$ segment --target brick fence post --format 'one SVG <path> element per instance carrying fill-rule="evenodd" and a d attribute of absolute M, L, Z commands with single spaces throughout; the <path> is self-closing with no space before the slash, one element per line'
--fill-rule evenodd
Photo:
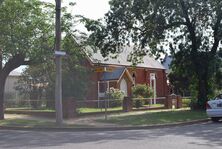
<path fill-rule="evenodd" d="M 70 97 L 70 98 L 63 99 L 62 103 L 63 105 L 63 117 L 67 119 L 72 118 L 73 118 L 77 115 L 76 110 L 76 101 L 75 99 Z"/>
<path fill-rule="evenodd" d="M 128 112 L 132 111 L 133 107 L 133 102 L 131 97 L 124 97 L 123 102 L 123 110 L 124 112 Z"/>
<path fill-rule="evenodd" d="M 167 109 L 171 109 L 172 107 L 172 103 L 171 96 L 170 95 L 166 97 L 165 104 L 165 108 Z"/>
<path fill-rule="evenodd" d="M 177 98 L 177 109 L 183 108 L 182 107 L 182 97 L 178 95 Z"/>
<path fill-rule="evenodd" d="M 178 105 L 177 102 L 178 104 L 177 100 L 177 96 L 174 94 L 170 94 L 172 95 L 167 96 L 165 103 L 166 110 L 167 109 L 172 109 L 173 107 L 177 108 Z"/>

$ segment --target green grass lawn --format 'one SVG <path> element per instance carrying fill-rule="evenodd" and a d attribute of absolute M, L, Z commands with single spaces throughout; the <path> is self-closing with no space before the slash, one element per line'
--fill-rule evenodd
<path fill-rule="evenodd" d="M 55 112 L 55 110 L 51 109 L 34 109 L 23 107 L 19 108 L 7 108 L 6 111 L 24 111 L 29 112 L 27 111 L 38 112 Z"/>
<path fill-rule="evenodd" d="M 26 107 L 21 107 L 19 108 L 7 108 L 6 111 L 12 112 L 21 111 L 30 112 L 28 111 L 35 112 L 55 112 L 55 110 L 49 109 L 33 109 Z M 77 110 L 79 114 L 84 113 L 84 114 L 86 113 L 90 113 L 105 112 L 105 109 L 104 108 L 100 109 L 102 108 L 78 108 Z M 109 112 L 116 111 L 120 111 L 122 110 L 122 106 L 119 107 L 107 108 L 108 113 Z M 149 107 L 160 107 L 165 105 L 157 104 L 155 105 L 143 105 L 145 106 L 140 108 Z M 134 108 L 132 109 L 136 109 L 138 108 Z"/>
<path fill-rule="evenodd" d="M 103 112 L 106 110 L 104 108 L 100 109 L 102 108 L 79 108 L 77 109 L 78 113 L 94 113 L 99 112 Z M 122 107 L 116 107 L 112 108 L 107 108 L 108 113 L 110 111 L 118 111 L 122 110 Z"/>
<path fill-rule="evenodd" d="M 18 119 L 7 119 L 3 120 L 0 120 L 0 126 L 5 126 L 12 127 L 14 126 L 27 128 L 30 127 L 54 127 L 56 126 L 55 123 L 51 122 L 49 122 L 38 120 L 34 120 Z"/>
<path fill-rule="evenodd" d="M 94 113 L 99 112 L 103 112 L 106 110 L 104 108 L 100 109 L 102 108 L 79 108 L 77 109 L 79 113 Z M 107 110 L 108 112 L 113 111 L 121 111 L 122 109 L 122 107 L 115 107 L 111 108 L 107 108 Z M 144 105 L 143 109 L 145 107 L 160 107 L 165 105 L 160 104 L 156 104 L 154 105 Z M 137 108 L 132 108 L 135 109 Z"/>
<path fill-rule="evenodd" d="M 55 110 L 49 109 L 38 109 L 22 108 L 7 108 L 6 111 L 23 111 L 30 112 L 28 111 L 35 112 L 55 112 Z M 104 112 L 105 110 L 104 108 L 100 109 L 102 108 L 79 108 L 77 109 L 78 113 L 93 113 L 100 112 Z M 122 110 L 122 107 L 116 107 L 112 108 L 107 108 L 108 113 L 110 111 L 118 111 Z"/>
<path fill-rule="evenodd" d="M 93 121 L 97 122 L 108 123 L 114 124 L 117 124 L 121 126 L 137 126 L 161 124 L 170 124 L 178 122 L 187 122 L 187 121 L 204 119 L 208 118 L 205 111 L 193 111 L 186 109 L 179 110 L 167 110 L 159 111 L 161 110 L 149 111 L 131 112 L 127 113 L 111 114 L 108 116 L 108 120 L 105 120 L 100 117 L 99 117 Z M 26 128 L 45 127 L 56 127 L 55 122 L 50 122 L 52 121 L 37 119 L 39 120 L 32 120 L 19 118 L 15 117 L 17 118 L 11 118 L 3 120 L 0 120 L 0 126 L 17 126 Z M 84 123 L 82 124 L 74 124 L 64 125 L 64 127 L 78 127 L 89 126 Z M 89 108 L 90 109 L 83 109 L 84 112 L 88 112 L 97 111 L 94 109 Z M 115 109 L 118 110 L 118 108 Z"/>
<path fill-rule="evenodd" d="M 204 111 L 200 111 L 182 110 L 172 110 L 174 111 L 155 112 L 148 112 L 143 114 L 135 115 L 114 116 L 109 118 L 107 121 L 103 120 L 98 120 L 99 122 L 114 123 L 122 125 L 135 125 L 135 126 L 139 125 L 143 125 L 162 124 L 167 124 L 179 122 L 184 122 L 194 120 L 204 119 L 207 118 L 206 112 Z"/>
<path fill-rule="evenodd" d="M 151 104 L 153 105 L 148 104 L 144 104 L 143 106 L 139 108 L 133 107 L 133 109 L 140 109 L 149 108 L 153 108 L 164 107 L 164 104 Z"/>

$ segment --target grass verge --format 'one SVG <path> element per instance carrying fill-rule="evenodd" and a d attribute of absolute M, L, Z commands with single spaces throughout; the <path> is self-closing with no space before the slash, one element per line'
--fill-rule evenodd
<path fill-rule="evenodd" d="M 24 108 L 7 108 L 6 111 L 11 112 L 18 112 L 16 111 L 25 112 L 55 112 L 55 110 L 51 109 L 38 109 Z"/>
<path fill-rule="evenodd" d="M 171 110 L 173 111 L 155 112 L 149 112 L 141 114 L 135 115 L 113 116 L 111 117 L 107 120 L 96 120 L 99 122 L 112 123 L 122 125 L 129 125 L 133 126 L 146 125 L 165 124 L 171 124 L 179 122 L 186 122 L 194 120 L 206 119 L 207 117 L 206 112 L 204 111 L 200 111 L 182 110 Z"/>
<path fill-rule="evenodd" d="M 15 127 L 31 128 L 38 127 L 54 127 L 56 126 L 55 123 L 51 122 L 49 122 L 38 120 L 34 120 L 18 119 L 7 119 L 3 120 L 0 120 L 0 126 Z"/>

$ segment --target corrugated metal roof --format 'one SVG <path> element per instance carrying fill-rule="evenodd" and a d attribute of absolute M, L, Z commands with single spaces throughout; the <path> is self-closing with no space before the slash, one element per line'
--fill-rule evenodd
<path fill-rule="evenodd" d="M 133 50 L 133 47 L 127 47 L 123 48 L 122 52 L 120 52 L 117 56 L 113 55 L 112 54 L 107 57 L 104 58 L 101 54 L 100 51 L 95 52 L 91 52 L 91 54 L 89 56 L 90 60 L 95 64 L 99 63 L 102 64 L 115 65 L 132 66 L 132 62 L 128 61 L 128 57 Z M 139 63 L 138 62 L 137 67 L 151 68 L 156 69 L 165 69 L 163 65 L 158 61 L 154 59 L 154 58 L 147 55 L 143 57 L 141 63 Z M 87 50 L 89 50 L 88 48 Z"/>
<path fill-rule="evenodd" d="M 119 80 L 119 79 L 125 70 L 125 67 L 119 67 L 115 68 L 112 72 L 105 72 L 103 73 L 101 78 L 100 81 L 106 81 L 115 80 Z"/>

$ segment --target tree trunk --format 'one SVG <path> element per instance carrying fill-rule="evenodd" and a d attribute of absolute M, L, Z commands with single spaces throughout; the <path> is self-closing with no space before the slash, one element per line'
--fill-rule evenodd
<path fill-rule="evenodd" d="M 18 54 L 14 56 L 5 63 L 4 68 L 3 65 L 2 51 L 0 48 L 0 120 L 4 119 L 4 99 L 5 83 L 7 78 L 10 72 L 22 65 L 29 65 L 30 63 L 30 61 L 25 61 L 25 57 L 23 55 L 19 54 Z"/>
<path fill-rule="evenodd" d="M 2 75 L 0 75 L 0 120 L 3 120 L 4 118 L 4 95 L 5 87 L 6 77 L 5 77 Z"/>
<path fill-rule="evenodd" d="M 210 87 L 208 83 L 209 79 L 209 78 L 213 77 L 209 74 L 208 70 L 209 71 L 208 67 L 211 67 L 209 66 L 210 64 L 210 59 L 207 59 L 207 62 L 201 66 L 200 64 L 201 69 L 200 67 L 197 74 L 198 81 L 197 79 L 198 83 L 198 93 L 197 98 L 198 98 L 197 102 L 197 106 L 199 109 L 203 109 L 207 108 L 205 106 L 208 99 L 209 89 Z"/>
<path fill-rule="evenodd" d="M 204 75 L 200 77 L 199 76 L 198 85 L 198 99 L 197 104 L 198 104 L 197 106 L 201 109 L 205 109 L 205 105 L 208 99 L 208 90 L 209 92 L 208 87 L 209 87 L 208 85 L 208 81 L 209 81 L 207 76 L 206 74 Z"/>

